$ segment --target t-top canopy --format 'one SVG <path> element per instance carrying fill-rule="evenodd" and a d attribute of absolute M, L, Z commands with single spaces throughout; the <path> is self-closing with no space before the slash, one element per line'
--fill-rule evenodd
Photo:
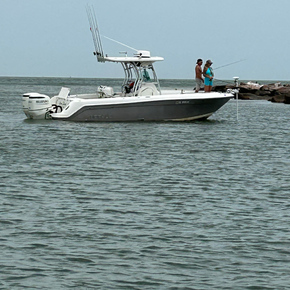
<path fill-rule="evenodd" d="M 151 57 L 151 56 L 149 51 L 139 50 L 134 56 L 130 57 L 126 56 L 118 57 L 111 57 L 107 56 L 103 57 L 98 57 L 98 59 L 101 58 L 103 59 L 99 61 L 121 62 L 122 63 L 139 62 L 142 63 L 150 64 L 157 61 L 162 61 L 165 59 L 162 57 Z"/>

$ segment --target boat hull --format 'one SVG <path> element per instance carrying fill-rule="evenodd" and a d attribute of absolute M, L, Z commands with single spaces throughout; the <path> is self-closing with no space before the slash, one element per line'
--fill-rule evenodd
<path fill-rule="evenodd" d="M 208 118 L 210 116 L 230 100 L 233 96 L 229 94 L 223 96 L 192 99 L 187 97 L 167 100 L 151 100 L 127 103 L 103 104 L 90 104 L 84 105 L 70 115 L 58 114 L 51 114 L 52 119 L 72 121 L 103 122 L 120 122 L 143 121 L 188 121 Z"/>

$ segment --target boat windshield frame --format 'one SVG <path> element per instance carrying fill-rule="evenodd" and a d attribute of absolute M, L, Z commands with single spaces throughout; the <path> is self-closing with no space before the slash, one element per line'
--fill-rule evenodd
<path fill-rule="evenodd" d="M 150 83 L 156 87 L 156 91 L 161 95 L 161 90 L 159 80 L 153 65 L 154 62 L 158 61 L 162 61 L 165 59 L 162 57 L 151 57 L 148 51 L 146 56 L 141 54 L 147 51 L 138 51 L 138 53 L 132 57 L 124 56 L 126 57 L 111 57 L 106 55 L 105 57 L 98 58 L 98 61 L 104 62 L 108 62 L 121 63 L 125 74 L 124 80 L 121 88 L 123 95 L 132 95 L 136 96 L 140 90 L 143 85 Z M 152 78 L 145 77 L 150 75 L 149 74 L 147 70 L 151 71 Z"/>
<path fill-rule="evenodd" d="M 121 62 L 125 75 L 124 80 L 122 86 L 122 93 L 126 95 L 130 93 L 134 95 L 137 95 L 139 90 L 143 85 L 145 83 L 150 83 L 155 85 L 158 92 L 161 96 L 161 92 L 160 83 L 153 65 L 152 63 L 136 62 Z M 152 79 L 151 79 L 150 75 L 147 71 L 151 71 Z"/>

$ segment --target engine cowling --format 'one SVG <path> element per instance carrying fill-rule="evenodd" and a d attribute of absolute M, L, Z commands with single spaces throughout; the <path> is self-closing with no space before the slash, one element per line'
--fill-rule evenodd
<path fill-rule="evenodd" d="M 24 94 L 22 97 L 22 107 L 23 111 L 27 117 L 29 117 L 28 110 L 29 95 L 32 93 L 26 93 L 28 94 Z"/>
<path fill-rule="evenodd" d="M 27 117 L 31 119 L 46 119 L 46 116 L 51 106 L 51 100 L 49 96 L 37 93 L 29 93 L 23 95 L 23 110 Z"/>

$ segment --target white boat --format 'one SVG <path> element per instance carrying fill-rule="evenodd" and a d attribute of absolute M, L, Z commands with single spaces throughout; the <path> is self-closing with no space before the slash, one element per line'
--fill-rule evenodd
<path fill-rule="evenodd" d="M 181 90 L 161 91 L 160 85 L 153 64 L 158 61 L 163 61 L 163 57 L 152 57 L 149 51 L 139 50 L 131 57 L 125 56 L 113 57 L 105 56 L 103 52 L 99 31 L 95 19 L 89 10 L 88 12 L 95 48 L 94 54 L 99 62 L 112 62 L 121 64 L 124 70 L 125 76 L 120 92 L 114 92 L 113 87 L 103 86 L 99 86 L 94 94 L 80 94 L 71 95 L 69 88 L 63 87 L 58 95 L 51 98 L 49 96 L 37 93 L 27 93 L 23 95 L 23 110 L 28 119 L 46 119 L 76 121 L 109 121 L 113 122 L 146 121 L 187 121 L 205 119 L 209 117 L 231 99 L 234 97 L 233 92 L 222 93 L 216 92 L 207 93 Z"/>

